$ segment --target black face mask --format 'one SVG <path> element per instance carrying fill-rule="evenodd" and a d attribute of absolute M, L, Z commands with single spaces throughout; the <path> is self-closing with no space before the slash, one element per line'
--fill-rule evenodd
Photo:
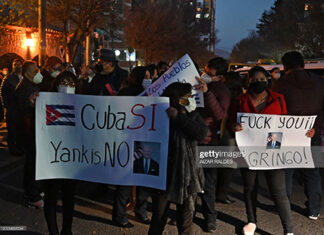
<path fill-rule="evenodd" d="M 16 67 L 14 71 L 15 74 L 19 74 L 21 71 L 21 67 Z"/>
<path fill-rule="evenodd" d="M 253 93 L 254 92 L 255 94 L 259 94 L 261 93 L 268 87 L 267 82 L 263 81 L 258 81 L 256 82 L 252 82 L 249 87 Z"/>
<path fill-rule="evenodd" d="M 98 63 L 96 64 L 94 69 L 96 73 L 101 73 L 103 70 L 103 65 L 100 63 Z"/>

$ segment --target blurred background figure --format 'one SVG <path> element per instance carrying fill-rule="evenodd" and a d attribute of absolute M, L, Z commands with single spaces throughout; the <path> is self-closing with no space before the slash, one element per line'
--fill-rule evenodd
<path fill-rule="evenodd" d="M 268 82 L 269 88 L 273 88 L 276 84 L 279 79 L 280 79 L 281 75 L 280 69 L 277 67 L 276 67 L 271 70 L 270 71 L 270 75 L 268 79 L 269 79 Z"/>
<path fill-rule="evenodd" d="M 14 130 L 15 130 L 12 126 L 12 115 L 10 115 L 11 111 L 10 109 L 11 105 L 10 104 L 12 100 L 12 97 L 17 86 L 22 79 L 22 69 L 23 61 L 19 59 L 15 59 L 12 64 L 12 72 L 4 78 L 1 84 L 1 102 L 4 108 L 5 108 L 5 112 L 7 128 L 7 137 L 8 149 L 11 155 L 17 156 L 21 156 L 22 152 L 18 147 L 16 143 L 16 135 Z"/>

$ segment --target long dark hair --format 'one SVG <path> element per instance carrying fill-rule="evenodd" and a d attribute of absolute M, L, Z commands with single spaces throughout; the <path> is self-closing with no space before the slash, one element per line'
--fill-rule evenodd
<path fill-rule="evenodd" d="M 133 85 L 142 86 L 142 83 L 145 77 L 145 76 L 147 69 L 147 68 L 142 66 L 138 66 L 134 68 L 130 73 L 128 80 L 129 85 Z"/>
<path fill-rule="evenodd" d="M 183 108 L 179 103 L 180 98 L 184 96 L 192 91 L 192 85 L 188 83 L 184 83 L 176 82 L 174 83 L 173 83 L 166 88 L 163 93 L 162 96 L 171 98 L 170 99 L 170 106 L 180 110 Z"/>

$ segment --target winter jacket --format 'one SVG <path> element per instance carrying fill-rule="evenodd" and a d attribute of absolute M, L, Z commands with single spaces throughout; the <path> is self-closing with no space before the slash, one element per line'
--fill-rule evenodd
<path fill-rule="evenodd" d="M 204 95 L 204 101 L 205 107 L 198 109 L 206 124 L 210 129 L 208 136 L 200 144 L 211 144 L 215 145 L 219 144 L 220 139 L 220 135 L 221 123 L 222 121 L 227 115 L 231 100 L 231 95 L 230 91 L 223 83 L 219 81 L 220 82 L 211 82 L 208 86 L 208 91 Z"/>
<path fill-rule="evenodd" d="M 310 72 L 308 72 L 303 69 L 297 69 L 287 73 L 286 75 L 279 79 L 274 88 L 274 90 L 283 94 L 285 99 L 287 103 L 287 110 L 289 115 L 317 115 L 317 118 L 315 122 L 314 126 L 316 133 L 321 133 L 323 128 L 324 96 L 324 80 L 320 77 Z"/>
<path fill-rule="evenodd" d="M 167 177 L 167 188 L 168 200 L 177 204 L 182 204 L 184 200 L 189 198 L 191 200 L 189 208 L 194 209 L 194 203 L 191 196 L 198 193 L 202 192 L 204 181 L 203 169 L 196 166 L 197 152 L 197 141 L 202 141 L 206 136 L 209 131 L 198 111 L 194 111 L 190 113 L 183 113 L 179 112 L 177 117 L 174 120 L 170 119 L 169 147 Z"/>
<path fill-rule="evenodd" d="M 35 107 L 31 103 L 29 99 L 32 94 L 39 91 L 39 87 L 35 84 L 30 81 L 26 78 L 23 78 L 16 88 L 12 99 L 10 111 L 10 115 L 13 121 L 17 138 L 17 144 L 25 149 L 35 148 Z"/>
<path fill-rule="evenodd" d="M 98 74 L 94 77 L 90 83 L 84 83 L 83 89 L 83 93 L 85 94 L 94 95 L 101 95 L 106 96 L 113 95 L 109 89 L 107 88 L 107 84 L 109 84 L 114 93 L 117 93 L 122 83 L 128 76 L 128 71 L 124 70 L 117 66 L 114 70 L 114 71 L 107 75 Z"/>
<path fill-rule="evenodd" d="M 268 95 L 267 104 L 265 108 L 259 112 L 258 112 L 256 108 L 253 104 L 248 91 L 247 93 L 241 95 L 236 99 L 232 102 L 229 113 L 229 118 L 227 123 L 227 127 L 230 132 L 234 135 L 232 128 L 233 124 L 237 123 L 237 114 L 238 112 L 245 113 L 258 113 L 263 114 L 282 115 L 286 115 L 287 111 L 286 102 L 282 94 L 276 93 L 269 89 L 267 89 Z"/>
<path fill-rule="evenodd" d="M 11 74 L 3 79 L 1 86 L 1 101 L 3 105 L 6 109 L 8 109 L 10 101 L 15 90 L 15 89 L 20 81 L 20 79 L 18 75 L 11 73 L 13 74 Z"/>

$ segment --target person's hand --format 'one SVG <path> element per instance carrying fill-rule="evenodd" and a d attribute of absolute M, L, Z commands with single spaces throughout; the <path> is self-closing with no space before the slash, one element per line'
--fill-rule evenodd
<path fill-rule="evenodd" d="M 315 129 L 314 128 L 310 129 L 308 132 L 307 130 L 306 136 L 310 138 L 313 138 L 315 134 Z"/>
<path fill-rule="evenodd" d="M 242 124 L 241 123 L 237 123 L 233 125 L 233 131 L 235 132 L 239 132 L 243 130 Z"/>
<path fill-rule="evenodd" d="M 178 116 L 178 110 L 176 108 L 170 107 L 166 110 L 166 111 L 169 118 L 174 119 Z"/>
<path fill-rule="evenodd" d="M 206 82 L 202 79 L 199 77 L 195 77 L 196 79 L 199 83 L 199 84 L 194 86 L 195 91 L 196 90 L 200 90 L 204 93 L 206 93 L 208 91 L 208 87 Z"/>
<path fill-rule="evenodd" d="M 36 99 L 39 95 L 39 92 L 34 92 L 29 98 L 29 100 L 32 106 L 35 106 Z"/>

